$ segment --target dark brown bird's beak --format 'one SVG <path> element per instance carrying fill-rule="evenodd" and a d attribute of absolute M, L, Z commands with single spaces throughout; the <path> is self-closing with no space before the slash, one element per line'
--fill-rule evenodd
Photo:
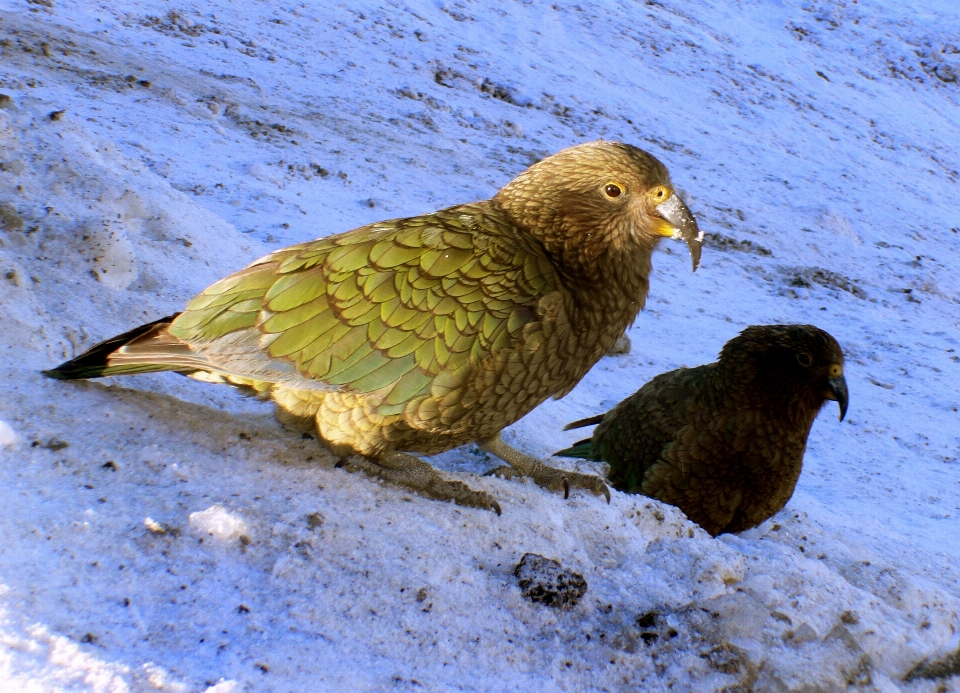
<path fill-rule="evenodd" d="M 828 392 L 824 395 L 829 399 L 834 400 L 838 402 L 840 410 L 840 416 L 839 420 L 843 422 L 848 406 L 848 391 L 846 382 L 844 376 L 840 376 L 828 379 Z"/>
<path fill-rule="evenodd" d="M 684 240 L 690 249 L 693 271 L 696 271 L 700 261 L 703 236 L 693 215 L 678 195 L 674 193 L 665 201 L 659 204 L 655 209 L 656 214 L 669 223 L 673 229 L 672 238 Z"/>

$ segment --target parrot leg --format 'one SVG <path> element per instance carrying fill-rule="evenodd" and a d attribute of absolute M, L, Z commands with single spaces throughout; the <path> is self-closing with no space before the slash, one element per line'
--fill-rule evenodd
<path fill-rule="evenodd" d="M 499 467 L 487 473 L 509 478 L 514 474 L 530 477 L 535 483 L 544 488 L 557 491 L 562 490 L 565 498 L 569 496 L 570 487 L 587 489 L 598 495 L 603 495 L 609 504 L 611 498 L 609 489 L 603 479 L 597 476 L 559 469 L 546 465 L 536 458 L 520 451 L 505 443 L 499 433 L 491 437 L 477 442 L 479 448 L 496 456 L 508 463 L 509 467 Z"/>
<path fill-rule="evenodd" d="M 399 452 L 391 452 L 376 458 L 353 455 L 344 460 L 349 468 L 362 470 L 371 476 L 381 478 L 391 483 L 409 488 L 431 498 L 448 501 L 453 500 L 456 504 L 495 511 L 500 516 L 501 510 L 499 504 L 490 494 L 472 489 L 466 484 L 460 481 L 447 479 L 431 465 L 410 454 Z"/>

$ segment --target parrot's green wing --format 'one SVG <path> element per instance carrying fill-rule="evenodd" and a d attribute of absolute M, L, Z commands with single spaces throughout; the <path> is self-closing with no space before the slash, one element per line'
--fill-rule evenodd
<path fill-rule="evenodd" d="M 424 394 L 443 376 L 464 371 L 516 343 L 525 324 L 537 319 L 538 300 L 556 288 L 555 272 L 543 253 L 534 248 L 517 245 L 508 220 L 480 205 L 464 205 L 421 217 L 381 222 L 337 236 L 316 240 L 274 253 L 211 286 L 192 301 L 170 327 L 170 333 L 216 361 L 219 348 L 231 364 L 226 370 L 237 376 L 256 377 L 266 369 L 281 373 L 286 368 L 307 387 L 322 384 L 331 388 L 379 394 L 381 415 L 400 413 L 408 402 Z M 243 363 L 249 363 L 249 373 L 238 372 Z"/>

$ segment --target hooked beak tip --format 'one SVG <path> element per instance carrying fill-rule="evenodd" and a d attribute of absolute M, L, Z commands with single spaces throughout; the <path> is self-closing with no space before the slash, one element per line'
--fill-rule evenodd
<path fill-rule="evenodd" d="M 699 266 L 702 248 L 703 232 L 699 229 L 696 219 L 678 195 L 674 193 L 671 197 L 656 207 L 656 213 L 674 228 L 673 238 L 685 240 L 690 251 L 693 271 L 695 272 Z"/>
<path fill-rule="evenodd" d="M 694 239 L 685 239 L 688 245 L 690 252 L 692 264 L 692 271 L 696 272 L 700 262 L 702 248 L 703 234 L 701 230 Z"/>
<path fill-rule="evenodd" d="M 828 380 L 828 388 L 829 392 L 832 396 L 828 398 L 838 401 L 840 412 L 839 421 L 843 422 L 848 406 L 848 391 L 846 382 L 843 375 Z"/>

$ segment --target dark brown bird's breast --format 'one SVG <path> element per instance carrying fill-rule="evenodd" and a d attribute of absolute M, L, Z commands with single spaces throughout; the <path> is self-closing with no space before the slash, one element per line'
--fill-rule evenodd
<path fill-rule="evenodd" d="M 809 427 L 785 425 L 784 421 L 766 418 L 758 414 L 757 419 L 752 425 L 748 423 L 743 428 L 751 439 L 742 454 L 732 454 L 725 460 L 718 460 L 718 466 L 729 469 L 727 482 L 740 497 L 740 501 L 728 523 L 711 522 L 705 519 L 705 529 L 715 535 L 724 532 L 739 532 L 756 526 L 781 510 L 791 498 L 800 475 Z"/>

